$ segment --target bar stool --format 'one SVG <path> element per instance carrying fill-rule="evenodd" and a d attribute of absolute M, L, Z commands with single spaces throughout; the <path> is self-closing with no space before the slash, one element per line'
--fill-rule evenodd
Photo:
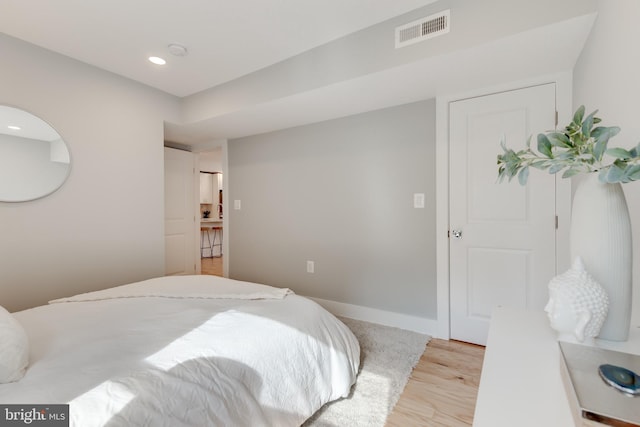
<path fill-rule="evenodd" d="M 201 258 L 205 258 L 204 254 L 204 250 L 207 249 L 209 250 L 211 255 L 210 257 L 213 257 L 213 246 L 211 240 L 210 231 L 209 233 L 210 228 L 208 227 L 201 227 L 200 232 L 201 230 Z M 206 234 L 206 242 L 205 239 L 205 232 Z M 214 240 L 215 238 L 215 233 L 214 235 Z"/>
<path fill-rule="evenodd" d="M 216 226 L 211 228 L 213 232 L 213 243 L 211 246 L 211 253 L 213 258 L 213 249 L 215 246 L 219 246 L 220 250 L 220 255 L 216 256 L 218 257 L 222 257 L 222 250 L 223 228 L 219 226 Z M 219 243 L 216 243 L 216 239 L 218 239 Z"/>

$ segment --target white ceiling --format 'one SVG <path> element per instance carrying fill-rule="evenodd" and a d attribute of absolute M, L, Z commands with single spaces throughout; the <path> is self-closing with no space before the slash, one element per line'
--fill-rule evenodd
<path fill-rule="evenodd" d="M 266 67 L 336 39 L 431 3 L 436 0 L 110 0 L 106 1 L 70 0 L 0 0 L 0 30 L 9 35 L 129 78 L 179 97 L 184 97 L 213 87 Z M 240 137 L 349 115 L 429 98 L 442 94 L 487 87 L 543 74 L 572 69 L 592 25 L 594 16 L 581 16 L 517 34 L 469 49 L 462 46 L 456 51 L 291 95 L 272 99 L 192 123 L 165 123 L 165 140 L 192 146 L 196 150 L 204 150 L 218 139 Z M 172 42 L 187 46 L 188 56 L 172 57 L 166 49 Z M 169 63 L 159 68 L 146 60 L 149 55 L 164 56 Z"/>
<path fill-rule="evenodd" d="M 444 94 L 455 95 L 480 88 L 494 87 L 501 88 L 508 82 L 517 81 L 525 82 L 535 77 L 571 70 L 578 57 L 595 19 L 592 14 L 582 17 L 538 28 L 502 39 L 471 49 L 464 49 L 441 56 L 428 58 L 401 66 L 286 97 L 250 106 L 198 122 L 185 125 L 165 123 L 165 136 L 168 140 L 206 148 L 208 142 L 226 138 L 237 138 L 351 115 L 432 98 Z M 469 73 L 469 64 L 473 64 L 473 72 Z M 549 40 L 555 41 L 549 46 Z"/>
<path fill-rule="evenodd" d="M 181 97 L 204 90 L 273 64 L 333 40 L 435 1 L 431 0 L 112 0 L 98 1 L 76 0 L 2 0 L 0 4 L 0 28 L 4 33 Z M 166 48 L 171 42 L 187 46 L 188 54 L 184 57 L 171 56 Z M 164 57 L 169 62 L 163 67 L 154 66 L 146 59 L 152 55 Z"/>

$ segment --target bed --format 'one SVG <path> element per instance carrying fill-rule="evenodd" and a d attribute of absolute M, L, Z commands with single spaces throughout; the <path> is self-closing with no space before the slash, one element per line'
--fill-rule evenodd
<path fill-rule="evenodd" d="M 313 301 L 296 295 L 290 290 L 212 276 L 173 276 L 154 279 L 52 301 L 47 305 L 15 313 L 13 317 L 26 333 L 29 349 L 28 366 L 19 380 L 0 384 L 0 404 L 49 404 L 68 403 L 71 426 L 298 426 L 326 403 L 348 395 L 359 368 L 360 350 L 356 338 L 345 325 Z"/>

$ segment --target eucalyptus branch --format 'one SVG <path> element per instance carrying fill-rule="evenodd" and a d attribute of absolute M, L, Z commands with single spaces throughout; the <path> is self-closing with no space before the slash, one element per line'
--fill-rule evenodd
<path fill-rule="evenodd" d="M 518 151 L 508 148 L 504 139 L 500 142 L 504 153 L 497 155 L 498 179 L 501 183 L 506 177 L 510 181 L 517 176 L 520 184 L 525 185 L 528 179 L 530 168 L 546 170 L 553 175 L 563 171 L 562 178 L 568 178 L 581 173 L 590 173 L 599 172 L 599 181 L 611 183 L 619 182 L 623 183 L 640 180 L 640 143 L 630 150 L 619 148 L 608 148 L 608 141 L 620 132 L 620 128 L 616 126 L 610 127 L 594 126 L 602 121 L 595 116 L 597 110 L 584 117 L 585 108 L 581 105 L 575 113 L 572 121 L 562 132 L 554 131 L 537 134 L 537 151 L 531 148 L 531 137 L 527 140 L 526 149 Z M 613 157 L 613 162 L 603 164 L 604 157 Z"/>

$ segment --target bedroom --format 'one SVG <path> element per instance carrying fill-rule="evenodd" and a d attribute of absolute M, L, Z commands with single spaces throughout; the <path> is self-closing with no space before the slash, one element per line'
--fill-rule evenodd
<path fill-rule="evenodd" d="M 0 86 L 1 103 L 23 107 L 52 123 L 70 145 L 73 158 L 73 174 L 61 189 L 50 197 L 25 204 L 0 204 L 3 265 L 0 274 L 4 306 L 12 312 L 44 303 L 55 298 L 163 275 L 164 251 L 163 153 L 164 123 L 198 122 L 198 99 L 187 101 L 10 37 L 9 13 L 3 13 L 1 47 L 7 66 L 0 67 L 0 78 L 9 84 Z M 346 188 L 343 193 L 339 185 L 349 177 L 347 166 L 335 171 L 328 168 L 324 177 L 317 177 L 296 194 L 321 194 L 339 198 L 340 205 L 327 204 L 326 211 L 309 213 L 314 221 L 320 213 L 328 224 L 341 227 L 340 216 L 352 215 L 351 221 L 373 211 L 379 214 L 382 240 L 348 241 L 332 244 L 326 252 L 301 253 L 302 258 L 290 266 L 282 266 L 279 259 L 267 266 L 268 258 L 258 261 L 230 249 L 230 275 L 255 280 L 263 271 L 268 282 L 300 283 L 300 293 L 352 306 L 372 309 L 375 314 L 399 314 L 390 320 L 416 320 L 434 336 L 439 336 L 436 249 L 435 172 L 411 166 L 416 174 L 399 183 L 411 201 L 412 193 L 430 194 L 431 217 L 424 219 L 412 219 L 404 233 L 425 233 L 420 239 L 400 235 L 402 241 L 395 243 L 393 229 L 406 224 L 407 217 L 416 213 L 397 191 L 386 191 L 383 197 L 372 197 L 370 188 Z M 561 111 L 566 117 L 574 106 L 585 104 L 624 129 L 618 140 L 631 145 L 640 133 L 633 104 L 639 89 L 634 72 L 638 63 L 637 52 L 625 50 L 628 40 L 638 40 L 639 34 L 629 17 L 638 15 L 637 7 L 632 1 L 584 2 L 584 9 L 598 11 L 598 18 L 581 53 L 582 45 L 575 46 L 576 61 L 559 70 L 547 63 L 544 70 L 530 70 L 536 75 L 567 71 L 571 75 L 569 111 Z M 435 140 L 437 123 L 435 93 L 424 96 L 416 89 L 416 96 L 387 111 L 382 104 L 369 109 L 379 113 L 343 114 L 348 117 L 333 122 L 298 128 L 309 136 L 318 131 L 335 131 L 360 119 L 375 123 L 377 115 L 398 115 L 405 109 L 430 109 L 429 124 L 414 125 Z M 517 28 L 491 27 L 496 31 L 524 32 L 523 26 L 544 27 L 560 19 L 562 4 L 542 2 L 518 6 Z M 535 78 L 525 73 L 512 77 L 497 72 L 488 82 L 473 79 L 469 69 L 458 69 L 465 79 L 441 94 L 465 93 Z M 384 280 L 389 271 L 384 263 L 357 265 L 371 249 L 380 257 L 398 256 L 393 274 L 403 274 L 408 284 L 402 287 L 390 287 Z M 377 159 L 372 178 L 401 176 L 407 168 L 407 155 L 399 164 L 388 161 L 389 147 Z M 261 169 L 244 170 L 229 157 L 230 185 L 261 179 Z M 257 247 L 268 248 L 272 241 L 300 245 L 283 230 L 274 229 L 270 234 L 257 234 L 266 240 L 253 242 Z M 291 200 L 270 200 L 268 205 L 260 204 L 260 212 L 285 219 Z M 311 229 L 304 236 L 305 251 L 319 247 L 310 243 L 325 241 L 325 230 Z M 637 186 L 625 187 L 633 219 L 640 208 Z M 356 274 L 347 286 L 338 286 L 334 276 L 336 258 L 343 274 Z M 229 235 L 230 245 L 247 245 L 253 241 L 232 229 Z M 508 2 L 491 2 L 477 8 L 488 10 L 505 10 Z M 304 270 L 304 262 L 313 256 L 317 273 L 309 277 Z M 318 83 L 311 74 L 299 82 L 305 92 Z M 257 215 L 244 195 L 237 195 L 243 202 L 242 213 Z M 413 154 L 427 157 L 435 147 L 418 146 Z M 415 19 L 431 12 L 428 6 L 411 14 Z M 447 2 L 447 6 L 464 8 L 465 2 Z M 352 72 L 371 75 L 371 68 Z M 287 173 L 294 173 L 299 165 L 292 164 Z M 261 100 L 242 97 L 246 102 L 257 103 Z M 528 22 L 520 16 L 536 17 L 534 22 Z M 634 241 L 638 241 L 638 227 L 634 227 Z M 357 55 L 347 54 L 349 60 L 356 61 Z M 254 227 L 262 225 L 252 216 Z M 381 124 L 391 127 L 393 119 Z M 275 145 L 270 154 L 277 154 Z M 297 148 L 312 150 L 313 146 Z"/>

